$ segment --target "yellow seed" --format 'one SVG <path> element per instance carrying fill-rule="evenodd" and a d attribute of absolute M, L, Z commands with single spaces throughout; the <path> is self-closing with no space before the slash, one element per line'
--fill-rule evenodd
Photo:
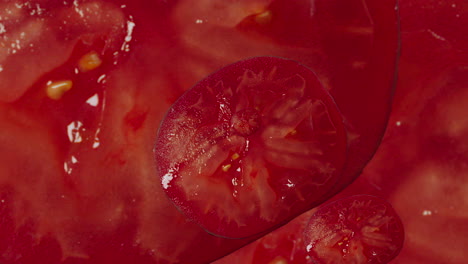
<path fill-rule="evenodd" d="M 95 69 L 101 65 L 102 63 L 102 61 L 98 53 L 97 53 L 93 51 L 91 52 L 90 52 L 81 57 L 81 58 L 79 61 L 79 67 L 80 71 L 85 72 Z"/>
<path fill-rule="evenodd" d="M 46 92 L 48 97 L 54 100 L 58 100 L 68 91 L 72 88 L 73 83 L 69 80 L 64 80 L 66 81 L 53 81 L 55 82 L 50 81 L 47 83 Z"/>
<path fill-rule="evenodd" d="M 266 24 L 270 22 L 272 18 L 272 12 L 269 10 L 265 10 L 267 11 L 264 11 L 255 16 L 255 21 L 260 24 Z"/>
<path fill-rule="evenodd" d="M 341 246 L 345 243 L 342 242 L 339 242 L 338 245 Z"/>
<path fill-rule="evenodd" d="M 346 237 L 342 240 L 347 241 L 348 241 L 348 239 L 350 238 Z"/>
<path fill-rule="evenodd" d="M 226 164 L 228 165 L 223 165 L 222 168 L 223 171 L 226 172 L 230 169 L 232 165 L 230 164 Z"/>
<path fill-rule="evenodd" d="M 288 264 L 288 262 L 284 257 L 280 256 L 277 257 L 270 262 L 268 263 L 271 264 Z"/>
<path fill-rule="evenodd" d="M 293 136 L 297 134 L 297 130 L 293 129 L 295 130 L 290 131 L 289 134 L 289 135 Z"/>
<path fill-rule="evenodd" d="M 232 160 L 236 160 L 241 156 L 237 153 L 234 153 L 231 157 Z"/>

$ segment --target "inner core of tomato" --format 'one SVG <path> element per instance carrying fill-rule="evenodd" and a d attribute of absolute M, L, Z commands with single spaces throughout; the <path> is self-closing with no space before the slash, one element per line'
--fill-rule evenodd
<path fill-rule="evenodd" d="M 255 57 L 229 65 L 208 76 L 182 95 L 170 109 L 160 127 L 155 146 L 155 158 L 162 187 L 168 196 L 179 210 L 211 234 L 232 238 L 248 237 L 268 230 L 291 219 L 321 202 L 338 180 L 346 158 L 346 135 L 341 115 L 333 100 L 311 70 L 294 61 L 273 57 Z"/>

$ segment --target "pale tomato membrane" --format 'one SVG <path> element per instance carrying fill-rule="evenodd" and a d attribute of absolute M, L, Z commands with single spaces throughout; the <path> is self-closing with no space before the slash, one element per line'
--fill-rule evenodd
<path fill-rule="evenodd" d="M 279 224 L 283 223 L 323 201 L 323 196 L 327 195 L 339 178 L 346 156 L 346 135 L 341 116 L 333 100 L 312 71 L 294 61 L 273 57 L 255 57 L 226 66 L 201 81 L 183 95 L 170 109 L 160 127 L 155 147 L 155 158 L 163 189 L 179 210 L 210 233 L 223 237 L 236 238 L 248 237 L 268 230 Z"/>
<path fill-rule="evenodd" d="M 380 198 L 368 195 L 356 195 L 347 197 L 319 208 L 317 212 L 313 214 L 304 232 L 304 238 L 308 254 L 318 263 L 323 264 L 327 263 L 339 264 L 356 263 L 360 264 L 363 263 L 382 264 L 387 263 L 398 255 L 403 246 L 404 236 L 404 230 L 403 225 L 399 216 L 388 202 Z"/>

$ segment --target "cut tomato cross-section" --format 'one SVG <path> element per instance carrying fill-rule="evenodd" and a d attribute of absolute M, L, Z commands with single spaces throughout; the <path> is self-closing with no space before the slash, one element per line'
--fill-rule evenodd
<path fill-rule="evenodd" d="M 276 57 L 256 57 L 232 64 L 223 68 L 204 79 L 184 94 L 170 109 L 160 127 L 155 148 L 155 157 L 162 186 L 168 196 L 183 213 L 210 233 L 224 237 L 237 238 L 247 237 L 267 230 L 290 219 L 320 202 L 338 180 L 346 158 L 346 136 L 342 118 L 333 100 L 312 71 L 296 62 Z"/>
<path fill-rule="evenodd" d="M 398 255 L 403 245 L 404 235 L 403 225 L 398 215 L 388 202 L 380 198 L 368 195 L 357 195 L 342 199 L 324 206 L 317 211 L 311 218 L 304 233 L 309 255 L 315 259 L 315 263 L 324 264 L 332 263 L 337 264 L 360 263 L 383 264 L 387 263 Z"/>

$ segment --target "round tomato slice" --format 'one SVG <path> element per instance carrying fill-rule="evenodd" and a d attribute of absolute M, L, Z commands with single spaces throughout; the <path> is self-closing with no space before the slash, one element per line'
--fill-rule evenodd
<path fill-rule="evenodd" d="M 155 148 L 156 163 L 163 188 L 169 197 L 182 212 L 210 233 L 228 238 L 243 238 L 265 231 L 292 218 L 320 202 L 337 182 L 346 158 L 346 135 L 341 115 L 333 100 L 312 71 L 296 62 L 276 57 L 256 57 L 232 64 L 223 68 L 204 79 L 184 94 L 170 109 L 160 127 Z"/>
<path fill-rule="evenodd" d="M 368 195 L 357 195 L 344 198 L 324 206 L 317 211 L 311 218 L 305 230 L 304 236 L 307 247 L 307 253 L 317 261 L 314 263 L 333 263 L 337 264 L 356 263 L 362 263 L 383 264 L 387 263 L 397 256 L 403 246 L 404 236 L 404 229 L 400 218 L 390 204 L 386 201 L 380 198 Z"/>

